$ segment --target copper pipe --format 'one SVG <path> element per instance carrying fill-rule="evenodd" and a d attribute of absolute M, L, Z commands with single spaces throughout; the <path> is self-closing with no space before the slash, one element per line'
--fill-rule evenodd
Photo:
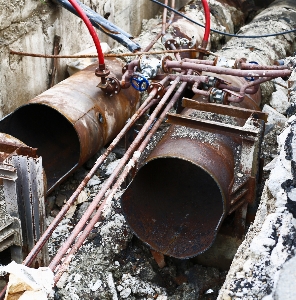
<path fill-rule="evenodd" d="M 109 194 L 108 195 L 101 204 L 93 218 L 90 221 L 87 226 L 79 237 L 77 241 L 73 246 L 71 250 L 67 255 L 55 276 L 54 280 L 56 284 L 63 273 L 67 268 L 73 256 L 81 246 L 93 228 L 96 223 L 100 220 L 101 214 L 104 208 L 105 204 L 109 201 L 111 201 L 117 191 L 125 180 L 131 169 L 137 162 L 140 158 L 139 153 L 143 152 L 150 140 L 153 135 L 157 130 L 164 119 L 167 113 L 173 106 L 178 99 L 185 88 L 187 83 L 182 83 L 168 104 L 165 108 L 161 115 L 151 129 L 144 140 L 141 144 L 138 149 L 134 154 L 133 157 L 125 167 L 123 171 L 120 175 Z"/>
<path fill-rule="evenodd" d="M 184 58 L 183 61 L 186 62 L 190 62 L 198 64 L 208 65 L 212 65 L 212 66 L 214 65 L 214 61 L 212 60 L 204 60 L 196 59 Z"/>
<path fill-rule="evenodd" d="M 238 103 L 243 101 L 246 94 L 246 92 L 248 89 L 248 88 L 253 86 L 253 93 L 256 93 L 259 89 L 260 84 L 270 80 L 274 78 L 272 77 L 262 77 L 264 78 L 260 78 L 251 82 L 248 82 L 242 86 L 239 93 L 241 94 L 238 96 L 231 95 L 231 96 L 226 99 L 230 102 Z"/>
<path fill-rule="evenodd" d="M 174 57 L 178 60 L 176 61 L 181 61 L 182 59 L 180 55 L 181 54 L 177 52 L 173 54 L 176 56 Z M 169 46 L 170 46 L 171 50 L 177 50 L 177 49 L 174 44 L 171 43 Z"/>
<path fill-rule="evenodd" d="M 128 65 L 126 72 L 123 75 L 121 81 L 121 88 L 125 89 L 129 88 L 131 84 L 130 83 L 130 79 L 134 73 L 135 67 L 138 67 L 139 65 L 140 60 L 138 59 L 131 61 Z"/>
<path fill-rule="evenodd" d="M 254 64 L 248 63 L 241 63 L 240 65 L 240 69 L 245 70 L 284 70 L 289 69 L 288 66 L 282 65 L 278 65 L 266 66 Z"/>
<path fill-rule="evenodd" d="M 150 108 L 149 106 L 153 100 L 156 95 L 158 89 L 154 88 L 146 99 L 134 115 L 132 116 L 106 150 L 105 153 L 100 156 L 93 167 L 66 203 L 61 209 L 59 213 L 51 223 L 29 254 L 23 262 L 24 265 L 29 266 L 34 260 L 53 232 L 77 198 L 90 179 L 92 178 L 98 168 L 119 142 L 136 121 L 140 118 L 145 111 Z M 166 78 L 160 83 L 164 85 L 168 80 L 168 78 Z"/>
<path fill-rule="evenodd" d="M 48 267 L 54 271 L 60 262 L 65 253 L 66 253 L 77 236 L 79 234 L 93 212 L 95 210 L 107 191 L 113 183 L 115 179 L 118 175 L 120 171 L 125 164 L 132 153 L 145 134 L 149 129 L 150 126 L 161 109 L 179 82 L 179 79 L 177 78 L 170 87 L 161 100 L 147 121 L 144 125 L 134 141 L 121 159 L 118 165 L 114 171 L 105 183 L 98 194 L 94 199 L 91 204 L 75 227 L 70 235 L 60 248 Z"/>
<path fill-rule="evenodd" d="M 148 52 L 154 45 L 158 40 L 161 37 L 166 33 L 163 34 L 163 29 L 151 42 L 144 50 L 144 52 Z M 166 25 L 164 33 L 166 31 L 171 24 L 174 18 L 174 12 L 172 12 L 170 19 Z M 172 8 L 175 8 L 175 0 L 172 0 L 171 5 Z"/>
<path fill-rule="evenodd" d="M 212 72 L 218 74 L 224 74 L 241 77 L 283 77 L 288 76 L 290 75 L 292 71 L 290 70 L 258 70 L 254 71 L 248 70 L 242 70 L 232 69 L 214 66 L 209 65 L 195 64 L 196 63 L 180 62 L 166 60 L 165 64 L 167 68 L 172 68 L 191 69 L 199 71 L 210 72 Z"/>
<path fill-rule="evenodd" d="M 198 83 L 203 82 L 207 82 L 208 80 L 208 76 L 192 75 L 186 75 L 170 74 L 172 75 L 168 75 L 168 76 L 170 80 L 174 80 L 176 77 L 180 77 L 180 81 L 189 83 L 193 83 L 198 82 Z"/>

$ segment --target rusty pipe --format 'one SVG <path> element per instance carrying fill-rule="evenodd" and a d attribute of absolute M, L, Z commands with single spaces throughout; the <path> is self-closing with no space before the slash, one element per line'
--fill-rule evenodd
<path fill-rule="evenodd" d="M 162 26 L 162 30 L 161 34 L 164 35 L 166 31 L 166 23 L 167 13 L 167 9 L 165 6 L 163 12 Z M 168 4 L 168 0 L 165 0 L 164 4 L 167 6 Z"/>
<path fill-rule="evenodd" d="M 247 90 L 252 92 L 247 94 L 254 94 L 258 92 L 260 85 L 260 84 L 270 80 L 274 78 L 272 77 L 264 77 L 255 80 L 251 82 L 248 82 L 241 86 L 239 93 L 239 95 L 232 95 L 226 99 L 230 102 L 238 103 L 243 101 L 245 96 L 247 92 Z M 249 88 L 252 87 L 254 88 Z"/>
<path fill-rule="evenodd" d="M 71 196 L 64 206 L 61 209 L 59 213 L 51 223 L 23 262 L 24 266 L 25 265 L 29 267 L 50 237 L 52 233 L 61 221 L 75 201 L 85 186 L 95 173 L 98 168 L 103 162 L 119 142 L 124 136 L 131 127 L 141 116 L 148 108 L 154 97 L 155 97 L 158 89 L 154 88 L 140 107 L 132 117 L 128 121 L 124 127 L 112 142 L 106 150 L 98 159 L 95 164 L 87 175 L 80 184 L 76 190 Z M 164 84 L 167 82 L 168 78 L 166 78 L 160 83 Z"/>
<path fill-rule="evenodd" d="M 212 72 L 218 74 L 224 74 L 241 77 L 283 77 L 291 75 L 292 70 L 246 70 L 232 69 L 214 66 L 209 65 L 195 64 L 195 63 L 171 61 L 167 60 L 165 63 L 166 68 L 172 68 L 191 69 L 202 72 Z"/>
<path fill-rule="evenodd" d="M 153 47 L 160 37 L 162 37 L 165 33 L 165 32 L 172 23 L 174 18 L 174 11 L 173 13 L 172 11 L 171 16 L 169 20 L 165 26 L 165 30 L 160 31 L 159 33 L 151 42 L 144 50 L 144 52 L 146 52 L 148 51 Z M 172 8 L 175 8 L 175 0 L 172 0 L 171 5 Z"/>
<path fill-rule="evenodd" d="M 48 194 L 57 185 L 98 151 L 102 147 L 113 139 L 124 126 L 127 119 L 129 119 L 135 111 L 139 101 L 139 94 L 132 89 L 128 90 L 123 90 L 120 94 L 116 94 L 112 97 L 108 96 L 97 87 L 97 78 L 94 74 L 97 65 L 95 64 L 72 76 L 36 97 L 0 121 L 0 131 L 12 135 L 31 147 L 38 148 L 37 154 L 43 157 L 43 164 L 48 181 Z M 108 59 L 109 68 L 112 72 L 112 76 L 120 78 L 122 67 L 118 60 Z"/>
<path fill-rule="evenodd" d="M 52 260 L 49 267 L 54 271 L 60 262 L 62 258 L 68 250 L 75 239 L 85 225 L 92 213 L 96 210 L 97 206 L 105 195 L 105 194 L 113 183 L 115 179 L 118 175 L 122 168 L 145 134 L 149 129 L 155 118 L 162 108 L 179 82 L 179 78 L 176 79 L 167 91 L 151 115 L 148 120 L 144 125 L 135 139 L 124 155 L 121 159 L 119 163 L 111 175 L 102 187 L 100 191 L 94 199 L 80 220 L 77 224 L 68 238 L 63 244 L 58 251 L 56 255 Z"/>
<path fill-rule="evenodd" d="M 123 75 L 121 81 L 120 86 L 121 84 L 121 88 L 125 89 L 129 88 L 131 84 L 130 85 L 130 80 L 133 74 L 134 74 L 135 68 L 139 66 L 140 61 L 139 59 L 135 59 L 128 64 L 127 69 Z"/>
<path fill-rule="evenodd" d="M 136 152 L 134 152 L 133 156 L 120 175 L 116 182 L 113 186 L 108 195 L 102 202 L 94 216 L 80 235 L 78 239 L 69 252 L 65 258 L 63 262 L 56 273 L 54 280 L 56 284 L 70 263 L 73 256 L 81 246 L 84 242 L 93 228 L 96 223 L 100 220 L 102 212 L 106 203 L 112 200 L 116 192 L 121 186 L 125 180 L 129 173 L 131 169 L 139 160 L 140 156 L 139 154 L 142 153 L 153 135 L 157 130 L 163 121 L 166 115 L 169 111 L 174 105 L 179 98 L 186 87 L 187 83 L 182 83 L 178 89 L 157 120 Z"/>

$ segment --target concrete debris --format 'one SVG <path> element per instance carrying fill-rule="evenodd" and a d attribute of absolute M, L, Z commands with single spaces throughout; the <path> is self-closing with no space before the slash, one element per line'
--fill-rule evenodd
<path fill-rule="evenodd" d="M 270 125 L 275 125 L 284 126 L 287 120 L 287 119 L 282 113 L 278 112 L 278 111 L 267 104 L 265 104 L 262 110 L 262 112 L 268 113 L 268 117 L 267 124 Z"/>
<path fill-rule="evenodd" d="M 0 274 L 9 273 L 9 280 L 7 289 L 5 297 L 5 300 L 12 300 L 16 299 L 27 300 L 42 300 L 53 299 L 53 292 L 52 288 L 54 283 L 53 280 L 54 275 L 52 271 L 47 267 L 43 267 L 36 269 L 29 268 L 21 264 L 19 264 L 12 262 L 8 265 L 0 268 Z"/>
<path fill-rule="evenodd" d="M 273 297 L 277 292 L 277 284 L 280 272 L 284 263 L 294 256 L 296 247 L 295 241 L 296 231 L 296 214 L 294 214 L 294 201 L 288 198 L 293 190 L 292 184 L 294 171 L 294 152 L 295 142 L 293 138 L 293 133 L 296 127 L 295 121 L 287 123 L 286 128 L 278 138 L 279 148 L 280 152 L 278 158 L 274 161 L 270 176 L 266 183 L 255 221 L 251 226 L 245 240 L 240 247 L 235 257 L 223 287 L 219 295 L 218 299 L 222 300 L 229 299 L 261 299 L 266 296 L 265 300 L 270 299 L 278 299 Z"/>
<path fill-rule="evenodd" d="M 270 104 L 270 105 L 280 113 L 286 113 L 287 110 L 290 105 L 288 98 L 288 95 L 287 90 L 281 89 L 276 90 L 278 91 L 273 92 L 271 97 Z"/>

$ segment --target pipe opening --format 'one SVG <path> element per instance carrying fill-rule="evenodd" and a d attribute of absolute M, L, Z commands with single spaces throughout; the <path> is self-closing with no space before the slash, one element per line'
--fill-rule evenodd
<path fill-rule="evenodd" d="M 140 169 L 134 179 L 125 192 L 122 197 L 122 207 L 127 221 L 132 229 L 139 238 L 150 245 L 155 250 L 174 257 L 181 258 L 191 257 L 201 253 L 208 249 L 214 241 L 217 231 L 222 219 L 223 213 L 223 196 L 217 183 L 211 175 L 198 166 L 188 161 L 178 158 L 172 158 L 162 157 L 150 161 Z"/>
<path fill-rule="evenodd" d="M 7 133 L 20 140 L 30 147 L 38 148 L 37 153 L 43 160 L 43 165 L 47 178 L 47 187 L 48 191 L 69 172 L 72 168 L 79 163 L 80 149 L 79 139 L 73 125 L 62 115 L 57 111 L 50 107 L 45 105 L 35 104 L 28 104 L 20 108 L 0 121 L 0 132 Z"/>

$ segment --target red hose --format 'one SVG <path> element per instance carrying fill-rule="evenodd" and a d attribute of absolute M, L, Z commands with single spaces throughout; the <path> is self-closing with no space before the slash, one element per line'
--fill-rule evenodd
<path fill-rule="evenodd" d="M 83 10 L 78 4 L 75 0 L 68 0 L 75 9 L 79 15 L 86 25 L 91 35 L 93 40 L 96 47 L 97 52 L 98 56 L 99 64 L 104 64 L 104 57 L 101 46 L 100 41 L 95 30 L 94 29 L 90 21 Z"/>
<path fill-rule="evenodd" d="M 205 17 L 205 30 L 204 34 L 203 41 L 204 42 L 208 43 L 210 32 L 210 11 L 209 6 L 207 0 L 202 0 L 202 4 L 204 9 Z"/>

